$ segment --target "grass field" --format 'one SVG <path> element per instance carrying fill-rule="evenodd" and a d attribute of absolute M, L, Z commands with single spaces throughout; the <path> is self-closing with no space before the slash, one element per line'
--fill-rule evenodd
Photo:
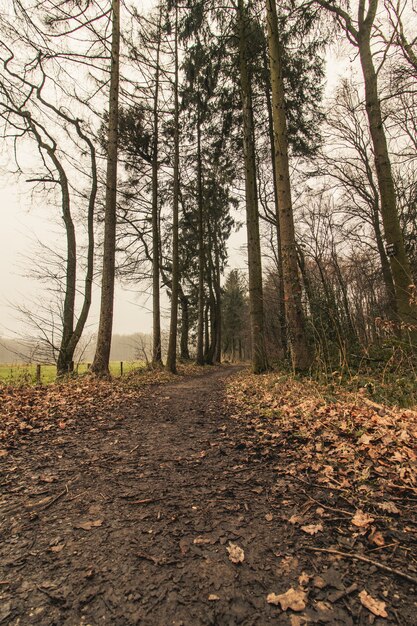
<path fill-rule="evenodd" d="M 0 383 L 25 384 L 35 384 L 36 380 L 36 364 L 0 364 Z M 55 365 L 46 365 L 41 364 L 41 382 L 44 384 L 54 382 L 56 377 L 56 369 Z M 123 373 L 125 374 L 135 369 L 142 368 L 146 365 L 143 361 L 123 361 Z M 110 362 L 110 371 L 113 376 L 121 376 L 121 370 L 120 361 Z M 76 368 L 78 374 L 82 374 L 88 371 L 87 363 L 80 363 Z"/>

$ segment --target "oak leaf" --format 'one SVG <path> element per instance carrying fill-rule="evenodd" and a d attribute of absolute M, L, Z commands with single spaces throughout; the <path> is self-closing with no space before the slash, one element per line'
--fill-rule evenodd
<path fill-rule="evenodd" d="M 319 524 L 313 524 L 302 526 L 301 529 L 302 530 L 306 533 L 312 535 L 314 535 L 318 533 L 323 531 L 323 526 L 320 522 Z"/>
<path fill-rule="evenodd" d="M 372 613 L 377 616 L 386 618 L 389 615 L 385 609 L 386 603 L 375 599 L 369 594 L 368 594 L 366 590 L 362 590 L 359 594 L 360 602 L 361 600 L 362 605 L 366 608 Z"/>
<path fill-rule="evenodd" d="M 352 524 L 358 527 L 359 528 L 364 528 L 375 521 L 373 517 L 364 512 L 360 509 L 358 509 L 352 519 Z"/>
<path fill-rule="evenodd" d="M 290 588 L 286 593 L 277 595 L 278 594 L 272 593 L 268 594 L 267 601 L 269 604 L 280 605 L 282 610 L 286 611 L 289 608 L 294 611 L 301 611 L 305 609 L 306 605 L 307 594 L 304 590 L 298 589 Z"/>
<path fill-rule="evenodd" d="M 227 546 L 227 550 L 229 555 L 229 560 L 233 563 L 238 564 L 243 562 L 245 557 L 243 549 L 237 545 L 230 542 L 228 548 Z"/>

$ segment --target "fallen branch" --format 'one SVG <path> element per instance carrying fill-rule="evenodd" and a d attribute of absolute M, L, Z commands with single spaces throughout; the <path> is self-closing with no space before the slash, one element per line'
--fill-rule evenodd
<path fill-rule="evenodd" d="M 306 546 L 307 550 L 318 552 L 333 554 L 343 557 L 361 561 L 372 565 L 378 568 L 403 578 L 417 585 L 417 577 L 412 576 L 400 570 L 392 568 L 376 561 L 370 559 L 357 554 L 342 552 L 334 549 L 330 549 L 318 548 Z"/>

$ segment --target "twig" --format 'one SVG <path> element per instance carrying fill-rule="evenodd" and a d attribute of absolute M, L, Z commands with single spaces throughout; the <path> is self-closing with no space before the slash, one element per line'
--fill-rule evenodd
<path fill-rule="evenodd" d="M 131 501 L 129 504 L 146 504 L 154 502 L 157 502 L 161 500 L 161 498 L 147 498 L 147 499 Z"/>
<path fill-rule="evenodd" d="M 42 505 L 41 510 L 45 510 L 48 508 L 64 495 L 68 494 L 69 490 L 68 491 L 68 487 L 66 484 L 66 488 L 51 500 L 43 506 Z"/>
<path fill-rule="evenodd" d="M 359 560 L 372 565 L 378 568 L 403 578 L 417 585 L 417 577 L 414 577 L 400 570 L 395 569 L 378 562 L 362 556 L 357 554 L 347 553 L 339 551 L 334 549 L 330 549 L 318 548 L 306 546 L 306 549 L 311 551 L 320 552 L 338 555 L 345 558 L 351 558 L 349 559 Z"/>

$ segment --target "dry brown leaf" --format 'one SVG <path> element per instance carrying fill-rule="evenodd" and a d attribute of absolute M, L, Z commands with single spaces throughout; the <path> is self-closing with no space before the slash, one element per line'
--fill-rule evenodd
<path fill-rule="evenodd" d="M 227 546 L 227 550 L 229 555 L 229 560 L 233 563 L 237 564 L 243 562 L 245 557 L 243 549 L 237 545 L 230 542 L 228 548 Z"/>
<path fill-rule="evenodd" d="M 302 530 L 306 533 L 312 535 L 314 535 L 318 533 L 323 531 L 323 526 L 320 522 L 319 524 L 313 524 L 302 526 L 301 529 Z"/>
<path fill-rule="evenodd" d="M 265 520 L 269 522 L 271 522 L 273 519 L 273 515 L 271 513 L 267 513 L 265 516 Z"/>
<path fill-rule="evenodd" d="M 310 578 L 310 577 L 306 572 L 302 572 L 298 579 L 300 586 L 304 586 L 305 585 L 309 582 Z"/>
<path fill-rule="evenodd" d="M 395 503 L 389 501 L 387 502 L 383 502 L 377 503 L 377 507 L 381 510 L 388 513 L 396 514 L 400 514 L 400 511 L 395 504 Z"/>
<path fill-rule="evenodd" d="M 358 509 L 352 519 L 352 524 L 360 528 L 364 528 L 375 521 L 373 517 L 364 512 L 360 509 Z"/>
<path fill-rule="evenodd" d="M 205 544 L 209 544 L 211 543 L 211 539 L 210 538 L 198 537 L 193 540 L 193 544 L 198 545 Z"/>
<path fill-rule="evenodd" d="M 267 601 L 269 604 L 280 605 L 282 610 L 286 611 L 289 608 L 294 611 L 301 611 L 305 609 L 306 605 L 307 593 L 301 589 L 296 589 L 290 588 L 286 593 L 277 595 L 278 594 L 272 593 L 268 594 Z"/>
<path fill-rule="evenodd" d="M 216 601 L 220 600 L 220 597 L 218 595 L 214 594 L 210 594 L 208 597 L 208 600 L 211 601 Z"/>
<path fill-rule="evenodd" d="M 88 531 L 89 531 L 93 528 L 102 526 L 103 520 L 95 520 L 93 521 L 87 521 L 81 522 L 75 525 L 74 527 L 78 529 L 82 529 Z"/>
<path fill-rule="evenodd" d="M 381 532 L 379 531 L 374 527 L 373 527 L 370 535 L 369 538 L 370 541 L 377 546 L 381 547 L 381 546 L 385 545 L 385 540 Z"/>
<path fill-rule="evenodd" d="M 386 618 L 389 615 L 385 609 L 386 603 L 375 599 L 369 594 L 368 594 L 366 590 L 362 590 L 359 594 L 360 602 L 361 600 L 362 605 L 366 608 L 372 613 L 377 616 Z"/>
<path fill-rule="evenodd" d="M 298 523 L 302 521 L 302 517 L 297 515 L 292 515 L 288 520 L 289 523 L 294 524 Z"/>
<path fill-rule="evenodd" d="M 50 550 L 55 553 L 59 553 L 65 547 L 65 543 L 63 543 L 51 547 Z"/>

